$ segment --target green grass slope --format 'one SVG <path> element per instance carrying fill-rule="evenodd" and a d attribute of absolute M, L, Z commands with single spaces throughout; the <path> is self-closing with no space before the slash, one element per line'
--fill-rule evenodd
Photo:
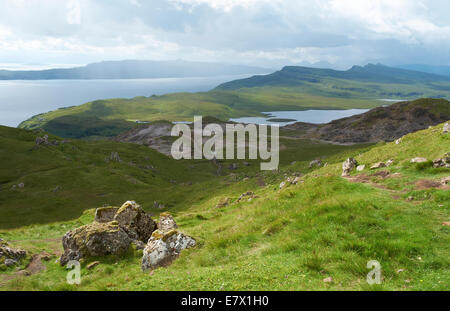
<path fill-rule="evenodd" d="M 298 167 L 285 167 L 273 176 L 273 181 L 255 191 L 258 198 L 249 201 L 237 202 L 237 198 L 242 192 L 232 187 L 225 188 L 220 195 L 215 195 L 206 200 L 188 204 L 173 214 L 181 229 L 198 240 L 198 246 L 182 253 L 181 257 L 169 267 L 146 273 L 140 270 L 140 253 L 132 251 L 123 258 L 96 258 L 82 262 L 82 282 L 79 287 L 66 284 L 66 270 L 52 261 L 45 263 L 47 270 L 29 277 L 14 277 L 13 271 L 5 271 L 6 280 L 0 289 L 27 290 L 338 290 L 447 290 L 450 283 L 449 261 L 450 255 L 449 227 L 441 225 L 450 218 L 450 191 L 441 187 L 419 188 L 421 180 L 437 181 L 450 174 L 450 169 L 412 165 L 409 159 L 419 156 L 435 159 L 450 151 L 450 136 L 442 133 L 442 124 L 433 128 L 405 136 L 401 144 L 381 143 L 375 147 L 349 150 L 330 156 L 327 160 L 328 166 L 310 172 L 303 177 L 304 182 L 279 190 L 278 182 L 294 172 Z M 93 220 L 92 209 L 77 220 L 0 231 L 0 236 L 34 252 L 49 250 L 56 253 L 61 250 L 59 238 L 68 230 Z M 361 163 L 369 165 L 379 161 L 394 160 L 394 165 L 381 170 L 390 174 L 373 171 L 354 173 L 351 179 L 340 178 L 342 160 L 352 155 Z M 365 281 L 368 271 L 366 264 L 372 260 L 378 260 L 382 268 L 382 284 L 369 286 Z M 215 205 L 226 196 L 231 199 L 231 205 L 218 209 Z M 91 271 L 85 268 L 93 260 L 100 260 L 101 264 Z M 242 185 L 248 186 L 260 176 L 253 176 Z M 332 282 L 323 282 L 331 276 Z"/>

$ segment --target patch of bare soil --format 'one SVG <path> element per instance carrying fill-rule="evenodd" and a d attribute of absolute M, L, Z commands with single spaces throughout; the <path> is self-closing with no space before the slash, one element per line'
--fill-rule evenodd
<path fill-rule="evenodd" d="M 450 189 L 450 186 L 442 184 L 441 182 L 435 180 L 421 179 L 423 180 L 418 180 L 415 184 L 415 190 L 419 190 L 436 189 Z"/>
<path fill-rule="evenodd" d="M 11 275 L 0 275 L 1 279 L 0 280 L 0 285 L 1 285 L 9 281 L 22 276 L 28 276 L 32 275 L 37 274 L 45 270 L 46 270 L 46 266 L 42 263 L 43 259 L 44 261 L 48 261 L 54 256 L 48 253 L 44 252 L 42 253 L 33 255 L 30 262 L 27 267 L 23 270 L 18 271 L 14 273 Z"/>

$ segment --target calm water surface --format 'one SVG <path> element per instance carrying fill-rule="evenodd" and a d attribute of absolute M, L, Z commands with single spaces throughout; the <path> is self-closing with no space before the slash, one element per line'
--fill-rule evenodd
<path fill-rule="evenodd" d="M 200 78 L 139 79 L 125 80 L 48 80 L 26 81 L 0 81 L 0 125 L 15 127 L 21 122 L 37 114 L 54 110 L 60 108 L 78 105 L 98 99 L 119 98 L 131 98 L 139 96 L 161 95 L 176 92 L 195 92 L 208 91 L 220 84 L 232 80 L 253 76 L 249 75 L 240 75 Z"/>

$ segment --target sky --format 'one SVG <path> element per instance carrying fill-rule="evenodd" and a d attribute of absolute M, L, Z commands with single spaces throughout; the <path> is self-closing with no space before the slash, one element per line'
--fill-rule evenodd
<path fill-rule="evenodd" d="M 106 60 L 138 59 L 165 60 L 181 59 L 195 61 L 221 62 L 254 65 L 270 68 L 277 68 L 287 65 L 310 65 L 342 69 L 369 63 L 382 63 L 388 65 L 417 64 L 450 65 L 450 6 L 448 0 L 227 0 L 0 0 L 0 68 L 9 69 L 68 67 Z"/>

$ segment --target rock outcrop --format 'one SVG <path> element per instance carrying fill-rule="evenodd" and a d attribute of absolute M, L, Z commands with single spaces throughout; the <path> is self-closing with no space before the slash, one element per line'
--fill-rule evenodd
<path fill-rule="evenodd" d="M 79 260 L 83 258 L 121 254 L 127 252 L 132 241 L 126 232 L 120 227 L 118 222 L 114 221 L 113 222 L 103 223 L 94 222 L 91 224 L 86 225 L 73 230 L 65 234 L 62 240 L 64 252 L 60 259 L 60 264 L 64 266 L 71 260 Z"/>
<path fill-rule="evenodd" d="M 95 221 L 101 223 L 107 223 L 113 221 L 114 221 L 114 217 L 117 212 L 120 209 L 116 207 L 104 207 L 102 208 L 98 208 L 95 213 Z"/>
<path fill-rule="evenodd" d="M 156 224 L 153 220 L 150 215 L 145 212 L 140 205 L 133 201 L 129 201 L 124 203 L 114 216 L 114 220 L 118 222 L 119 226 L 129 235 L 132 240 L 138 240 L 146 243 L 149 239 L 156 228 Z"/>
<path fill-rule="evenodd" d="M 386 167 L 386 164 L 383 162 L 378 162 L 371 166 L 371 170 L 382 168 Z"/>
<path fill-rule="evenodd" d="M 143 271 L 169 265 L 179 256 L 182 250 L 196 246 L 196 241 L 192 238 L 181 233 L 176 230 L 172 230 L 168 232 L 164 232 L 157 229 L 153 234 L 143 252 L 142 264 L 141 266 Z"/>
<path fill-rule="evenodd" d="M 2 239 L 0 239 L 0 266 L 3 265 L 9 267 L 17 265 L 20 261 L 26 257 L 26 251 L 19 249 L 15 249 L 11 247 L 10 246 L 7 242 Z"/>
<path fill-rule="evenodd" d="M 350 176 L 350 174 L 353 169 L 358 166 L 358 162 L 353 158 L 349 158 L 344 162 L 343 163 L 342 167 L 343 171 L 342 176 L 345 177 Z"/>
<path fill-rule="evenodd" d="M 169 232 L 169 231 L 178 229 L 178 227 L 173 217 L 168 213 L 161 213 L 160 216 L 157 228 L 161 231 L 164 232 Z"/>

